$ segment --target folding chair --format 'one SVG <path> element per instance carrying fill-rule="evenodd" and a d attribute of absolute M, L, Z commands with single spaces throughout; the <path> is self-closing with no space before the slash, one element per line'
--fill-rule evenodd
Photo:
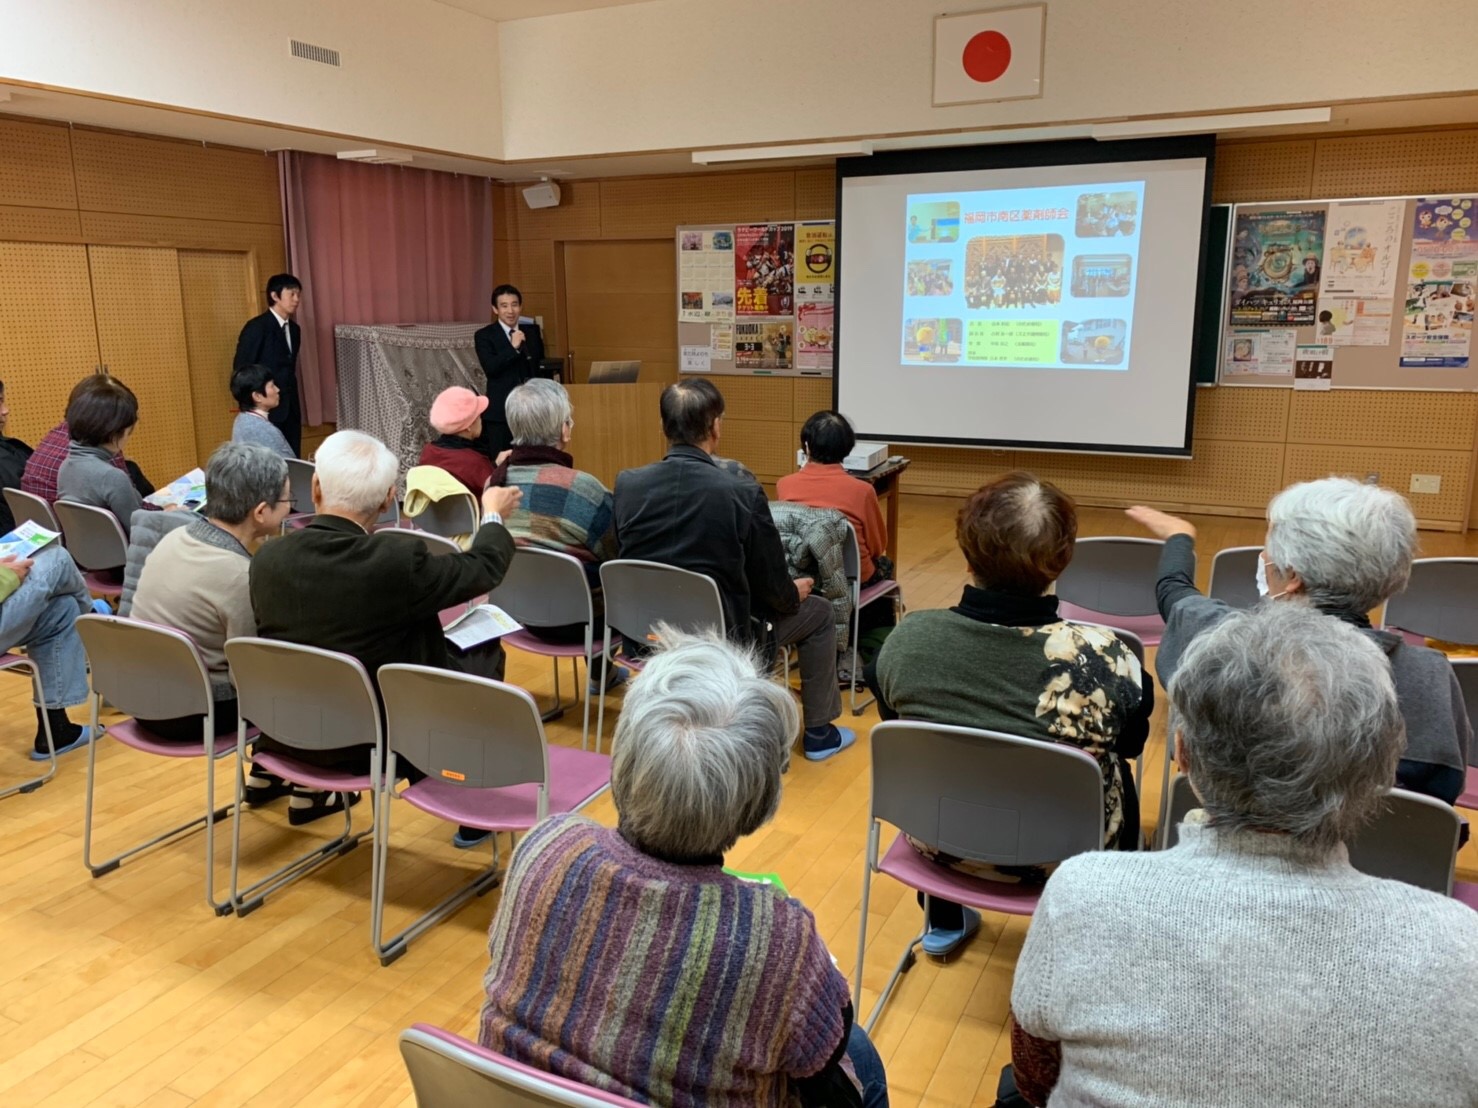
<path fill-rule="evenodd" d="M 1412 564 L 1410 580 L 1406 589 L 1388 600 L 1382 623 L 1383 628 L 1401 633 L 1408 642 L 1420 645 L 1428 638 L 1468 645 L 1478 644 L 1478 558 L 1432 558 L 1415 560 Z"/>
<path fill-rule="evenodd" d="M 1189 777 L 1177 772 L 1166 788 L 1161 808 L 1162 813 L 1161 824 L 1157 831 L 1160 849 L 1168 849 L 1177 845 L 1179 836 L 1178 828 L 1190 811 L 1201 805 L 1191 787 Z M 1173 746 L 1173 735 L 1168 741 Z"/>
<path fill-rule="evenodd" d="M 400 1034 L 400 1050 L 410 1076 L 418 1108 L 574 1108 L 640 1108 L 637 1102 L 527 1066 L 442 1029 L 419 1022 Z"/>
<path fill-rule="evenodd" d="M 690 632 L 715 631 L 721 638 L 727 633 L 722 602 L 716 583 L 707 575 L 659 563 L 640 560 L 618 559 L 601 563 L 600 572 L 605 609 L 605 640 L 622 640 L 622 660 L 634 670 L 641 670 L 643 660 L 630 652 L 631 635 L 639 642 L 655 641 L 656 626 L 664 623 L 675 629 Z M 606 687 L 611 651 L 603 651 L 600 686 L 602 692 L 598 715 L 595 749 L 599 751 L 602 738 Z"/>
<path fill-rule="evenodd" d="M 524 832 L 550 814 L 575 811 L 610 786 L 610 758 L 604 755 L 548 744 L 534 699 L 526 691 L 505 683 L 425 666 L 390 664 L 379 669 L 379 683 L 385 705 L 388 763 L 378 810 L 377 878 L 373 885 L 372 942 L 383 966 L 403 955 L 410 941 L 498 883 L 496 831 Z M 383 923 L 397 759 L 401 756 L 428 776 L 400 791 L 398 798 L 429 814 L 452 823 L 494 832 L 493 864 L 392 937 L 385 939 Z"/>
<path fill-rule="evenodd" d="M 306 525 L 315 513 L 312 495 L 312 480 L 317 468 L 313 461 L 289 457 L 286 461 L 288 471 L 290 494 L 292 501 L 291 511 L 283 522 L 282 529 L 284 534 L 291 528 L 295 529 Z"/>
<path fill-rule="evenodd" d="M 215 735 L 215 707 L 209 674 L 194 642 L 181 631 L 120 617 L 89 614 L 78 617 L 76 625 L 86 651 L 91 675 L 91 738 L 88 744 L 87 782 L 84 815 L 84 862 L 94 878 L 100 878 L 143 851 L 205 826 L 205 898 L 218 916 L 231 913 L 232 901 L 215 899 L 215 825 L 232 811 L 231 806 L 215 807 L 215 760 L 230 753 L 233 737 Z M 97 772 L 97 748 L 104 734 L 141 753 L 170 758 L 201 758 L 205 764 L 204 813 L 99 863 L 93 862 L 93 830 Z M 146 719 L 167 719 L 196 714 L 204 715 L 200 742 L 186 744 L 163 741 L 131 718 L 101 729 L 99 723 L 100 705 L 104 698 L 121 713 Z M 241 802 L 241 783 L 238 777 L 236 808 Z"/>
<path fill-rule="evenodd" d="M 59 763 L 49 717 L 43 710 L 41 716 L 43 733 L 46 739 L 48 768 L 42 775 L 0 790 L 0 799 L 19 793 L 29 793 L 39 788 L 55 775 Z M 25 655 L 0 651 L 0 672 L 23 669 L 29 672 L 33 686 L 34 704 L 44 705 L 45 699 L 39 668 L 33 659 Z"/>
<path fill-rule="evenodd" d="M 851 713 L 858 717 L 876 699 L 870 695 L 859 705 L 857 698 L 856 681 L 860 677 L 859 658 L 860 619 L 862 608 L 885 597 L 895 604 L 895 610 L 902 607 L 901 588 L 896 580 L 886 579 L 864 587 L 860 578 L 860 549 L 855 529 L 848 521 L 846 538 L 843 548 L 843 570 L 851 592 L 852 612 L 852 660 L 851 671 L 853 679 L 849 693 Z"/>
<path fill-rule="evenodd" d="M 431 555 L 453 554 L 461 552 L 457 544 L 450 539 L 424 531 L 420 531 L 412 528 L 388 527 L 376 531 L 377 535 L 384 536 L 391 541 L 419 544 Z"/>
<path fill-rule="evenodd" d="M 62 530 L 66 547 L 83 572 L 85 583 L 93 594 L 117 598 L 123 591 L 122 583 L 113 581 L 102 572 L 122 568 L 127 560 L 127 541 L 117 518 L 106 509 L 60 500 L 53 506 Z"/>
<path fill-rule="evenodd" d="M 1470 725 L 1478 726 L 1478 679 L 1478 658 L 1450 658 L 1452 665 L 1460 686 Z M 1466 757 L 1467 765 L 1465 788 L 1455 802 L 1456 806 L 1478 811 L 1478 739 L 1474 739 L 1469 745 Z"/>
<path fill-rule="evenodd" d="M 420 514 L 408 518 L 412 527 L 450 539 L 474 533 L 480 528 L 481 515 L 477 499 L 469 493 L 461 493 L 430 502 Z"/>
<path fill-rule="evenodd" d="M 13 488 L 4 488 L 3 495 L 17 526 L 27 522 L 33 522 L 50 531 L 57 532 L 61 530 L 60 524 L 50 505 L 41 497 Z"/>
<path fill-rule="evenodd" d="M 564 709 L 559 682 L 559 658 L 570 658 L 573 678 L 579 696 L 579 659 L 585 659 L 587 683 L 594 678 L 597 648 L 603 655 L 607 647 L 604 631 L 596 631 L 592 595 L 583 564 L 571 555 L 532 547 L 518 547 L 502 582 L 488 594 L 488 601 L 499 606 L 525 628 L 584 624 L 584 645 L 548 643 L 525 629 L 502 637 L 503 645 L 552 659 L 554 675 L 554 706 L 540 717 L 546 722 L 562 715 Z M 587 692 L 584 701 L 582 749 L 589 748 L 590 698 Z"/>
<path fill-rule="evenodd" d="M 375 829 L 353 833 L 349 793 L 370 792 L 372 809 L 378 795 L 377 784 L 384 757 L 383 731 L 376 696 L 364 667 L 353 657 L 313 647 L 246 636 L 226 641 L 225 651 L 237 689 L 241 721 L 235 745 L 238 765 L 236 803 L 232 831 L 231 902 L 241 917 L 260 907 L 267 897 L 355 847 Z M 248 720 L 278 742 L 305 751 L 373 745 L 369 774 L 356 774 L 315 766 L 290 755 L 258 751 L 250 762 L 296 786 L 342 794 L 344 802 L 344 826 L 341 835 L 310 850 L 242 889 L 240 867 L 241 816 L 244 782 L 248 764 Z"/>
<path fill-rule="evenodd" d="M 1242 546 L 1222 549 L 1215 554 L 1212 561 L 1208 592 L 1210 598 L 1220 600 L 1237 609 L 1251 609 L 1261 600 L 1255 583 L 1255 574 L 1260 572 L 1261 546 Z"/>
<path fill-rule="evenodd" d="M 1389 792 L 1380 813 L 1347 844 L 1351 864 L 1365 874 L 1397 880 L 1447 896 L 1453 893 L 1453 873 L 1457 855 L 1461 820 L 1453 808 L 1435 798 L 1393 787 Z"/>
<path fill-rule="evenodd" d="M 1076 621 L 1098 623 L 1135 632 L 1146 646 L 1157 646 L 1164 631 L 1164 622 L 1159 613 L 1155 590 L 1160 556 L 1164 543 L 1158 540 L 1116 536 L 1080 538 L 1076 541 L 1072 560 L 1056 582 L 1060 617 Z"/>
<path fill-rule="evenodd" d="M 1031 916 L 1040 897 L 1041 887 L 993 882 L 954 871 L 923 857 L 908 844 L 905 835 L 936 846 L 954 856 L 999 865 L 1047 864 L 1104 847 L 1103 773 L 1094 758 L 1078 748 L 982 730 L 909 721 L 888 721 L 872 728 L 871 793 L 856 972 L 853 983 L 853 1012 L 860 1012 L 872 873 L 885 873 L 927 897 L 938 896 L 973 908 Z M 922 929 L 905 949 L 863 1027 L 870 1031 L 901 975 L 911 967 L 927 929 Z M 881 821 L 891 823 L 901 832 L 880 859 Z"/>

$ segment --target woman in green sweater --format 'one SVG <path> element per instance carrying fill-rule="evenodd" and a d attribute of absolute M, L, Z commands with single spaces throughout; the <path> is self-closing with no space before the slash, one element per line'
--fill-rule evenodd
<path fill-rule="evenodd" d="M 1075 505 L 1062 491 L 1030 474 L 1017 471 L 986 484 L 969 497 L 958 514 L 956 533 L 972 577 L 955 608 L 910 613 L 889 637 L 869 677 L 884 719 L 900 718 L 999 731 L 1028 738 L 1075 744 L 1100 762 L 1104 777 L 1106 847 L 1133 850 L 1139 848 L 1139 803 L 1132 776 L 1123 763 L 1139 755 L 1148 736 L 1154 687 L 1128 646 L 1105 629 L 1062 621 L 1050 589 L 1071 560 L 1077 529 Z M 979 913 L 932 897 L 923 950 L 938 957 L 952 952 L 980 927 Z M 945 866 L 992 880 L 1041 883 L 1048 877 L 1048 867 L 999 867 L 953 857 L 926 843 L 909 840 L 917 850 Z"/>

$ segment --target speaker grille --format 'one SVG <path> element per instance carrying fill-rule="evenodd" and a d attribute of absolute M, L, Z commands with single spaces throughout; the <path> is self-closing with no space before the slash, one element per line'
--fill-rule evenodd
<path fill-rule="evenodd" d="M 317 63 L 337 67 L 342 67 L 340 51 L 307 43 L 295 39 L 290 41 L 290 48 L 292 56 Z"/>

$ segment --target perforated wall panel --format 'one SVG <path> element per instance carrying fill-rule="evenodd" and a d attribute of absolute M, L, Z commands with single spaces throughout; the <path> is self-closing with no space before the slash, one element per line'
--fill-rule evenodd
<path fill-rule="evenodd" d="M 1478 184 L 1478 129 L 1437 131 L 1319 139 L 1317 146 L 1311 194 L 1315 198 L 1355 196 L 1428 195 L 1450 191 L 1471 193 Z"/>
<path fill-rule="evenodd" d="M 772 480 L 794 471 L 795 451 L 798 440 L 790 422 L 771 422 L 730 418 L 726 416 L 723 422 L 722 435 L 717 451 L 719 455 L 739 460 L 763 480 Z"/>
<path fill-rule="evenodd" d="M 253 223 L 281 223 L 276 157 L 269 154 L 203 146 L 199 144 L 77 128 L 72 134 L 79 206 L 84 210 Z"/>
<path fill-rule="evenodd" d="M 178 258 L 197 464 L 203 464 L 215 447 L 230 438 L 236 408 L 229 389 L 232 359 L 242 323 L 256 312 L 256 288 L 246 253 L 179 251 Z"/>
<path fill-rule="evenodd" d="M 0 206 L 0 240 L 11 241 L 56 242 L 81 242 L 80 218 L 78 211 L 52 208 Z"/>
<path fill-rule="evenodd" d="M 1471 451 L 1478 412 L 1478 393 L 1385 392 L 1340 390 L 1327 392 L 1292 392 L 1288 436 L 1290 442 L 1313 444 L 1318 443 L 1439 450 Z"/>
<path fill-rule="evenodd" d="M 64 125 L 0 119 L 0 205 L 70 209 L 77 206 L 68 128 Z"/>
<path fill-rule="evenodd" d="M 654 178 L 624 178 L 601 182 L 601 231 L 606 238 L 671 237 L 677 225 L 784 220 L 794 218 L 795 204 L 794 170 Z"/>
<path fill-rule="evenodd" d="M 592 239 L 601 237 L 601 183 L 593 181 L 561 181 L 562 196 L 560 204 L 554 208 L 530 209 L 524 201 L 519 186 L 510 187 L 501 194 L 502 219 L 495 218 L 494 236 L 525 239 Z"/>
<path fill-rule="evenodd" d="M 1284 442 L 1287 434 L 1290 389 L 1218 389 L 1197 389 L 1195 418 L 1193 430 L 1193 445 L 1201 440 L 1224 439 L 1243 441 Z"/>
<path fill-rule="evenodd" d="M 1223 203 L 1307 198 L 1311 196 L 1315 143 L 1313 139 L 1295 139 L 1283 141 L 1217 144 L 1212 194 L 1214 202 Z"/>
<path fill-rule="evenodd" d="M 1291 444 L 1287 448 L 1284 470 L 1284 484 L 1336 475 L 1365 479 L 1370 472 L 1378 475 L 1379 483 L 1406 496 L 1419 520 L 1452 524 L 1462 522 L 1468 507 L 1468 477 L 1471 464 L 1471 451 L 1445 451 L 1365 448 Z M 1412 473 L 1436 475 L 1441 478 L 1441 491 L 1435 495 L 1408 492 Z"/>
<path fill-rule="evenodd" d="M 834 167 L 808 169 L 795 170 L 795 215 L 797 219 L 833 219 L 835 214 L 836 180 Z"/>
<path fill-rule="evenodd" d="M 792 408 L 792 418 L 798 425 L 803 424 L 814 412 L 830 409 L 832 405 L 832 379 L 792 378 L 794 392 Z"/>
<path fill-rule="evenodd" d="M 732 419 L 780 421 L 788 428 L 793 421 L 792 405 L 794 392 L 790 378 L 776 379 L 741 377 L 725 377 L 715 382 L 724 396 L 726 413 L 725 427 Z"/>

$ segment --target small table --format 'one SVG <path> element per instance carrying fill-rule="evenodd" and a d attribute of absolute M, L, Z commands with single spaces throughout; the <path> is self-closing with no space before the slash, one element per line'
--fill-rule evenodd
<path fill-rule="evenodd" d="M 910 459 L 902 457 L 888 459 L 868 471 L 851 474 L 872 485 L 880 501 L 886 500 L 886 522 L 888 537 L 886 555 L 898 568 L 898 528 L 900 495 L 899 486 L 902 474 L 910 464 Z"/>

